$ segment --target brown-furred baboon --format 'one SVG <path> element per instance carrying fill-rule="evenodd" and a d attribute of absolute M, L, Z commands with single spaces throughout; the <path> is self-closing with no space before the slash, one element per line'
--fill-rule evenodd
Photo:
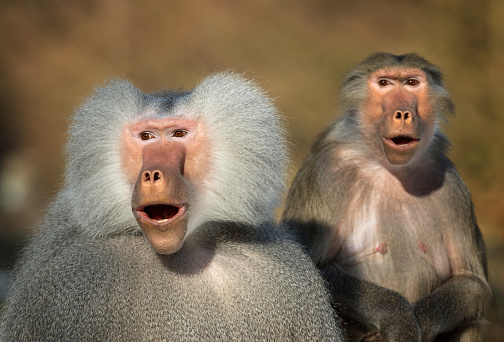
<path fill-rule="evenodd" d="M 272 212 L 284 187 L 286 158 L 284 137 L 276 110 L 265 94 L 252 82 L 232 73 L 223 73 L 206 78 L 193 91 L 144 94 L 127 81 L 114 80 L 99 88 L 76 112 L 71 126 L 67 151 L 66 181 L 21 259 L 6 305 L 0 329 L 0 341 L 188 341 L 343 340 L 323 281 L 313 263 L 300 246 L 275 223 Z"/>
<path fill-rule="evenodd" d="M 491 294 L 487 279 L 485 247 L 474 213 L 470 195 L 463 181 L 446 155 L 449 143 L 438 127 L 455 109 L 444 85 L 440 69 L 416 54 L 395 55 L 377 52 L 348 72 L 342 86 L 340 105 L 343 116 L 329 127 L 315 143 L 295 178 L 289 192 L 283 218 L 294 230 L 311 255 L 330 285 L 334 306 L 348 326 L 348 339 L 370 341 L 376 340 L 393 341 L 477 341 L 480 335 L 479 326 Z"/>

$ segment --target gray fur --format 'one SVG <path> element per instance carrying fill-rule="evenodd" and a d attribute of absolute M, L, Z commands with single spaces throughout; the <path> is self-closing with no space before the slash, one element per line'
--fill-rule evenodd
<path fill-rule="evenodd" d="M 16 278 L 7 300 L 5 313 L 0 328 L 0 341 L 264 341 L 268 340 L 341 341 L 342 337 L 323 282 L 310 260 L 282 228 L 273 223 L 272 211 L 283 188 L 286 161 L 284 137 L 275 108 L 262 91 L 253 83 L 235 74 L 225 73 L 206 78 L 191 92 L 166 92 L 146 95 L 124 80 L 114 80 L 99 88 L 77 111 L 72 122 L 67 150 L 66 186 L 57 196 L 18 265 Z M 119 132 L 125 124 L 145 115 L 156 117 L 179 115 L 200 120 L 211 134 L 212 167 L 198 197 L 199 202 L 191 213 L 189 233 L 181 249 L 172 255 L 157 255 L 137 226 L 130 207 L 132 187 L 126 183 L 119 167 Z"/>
<path fill-rule="evenodd" d="M 167 93 L 165 97 L 157 97 L 143 94 L 126 80 L 114 80 L 96 90 L 94 96 L 87 100 L 75 114 L 71 127 L 67 151 L 68 159 L 66 187 L 62 194 L 70 205 L 70 213 L 89 235 L 94 237 L 129 232 L 140 231 L 129 207 L 132 189 L 121 176 L 118 139 L 123 125 L 151 111 L 159 111 L 160 115 L 188 116 L 203 121 L 210 132 L 216 132 L 213 142 L 212 159 L 214 164 L 207 181 L 207 191 L 198 206 L 205 209 L 197 211 L 191 218 L 189 231 L 193 231 L 202 221 L 227 220 L 257 224 L 264 220 L 271 221 L 272 209 L 278 204 L 279 196 L 284 188 L 284 177 L 286 168 L 285 141 L 276 110 L 260 88 L 251 82 L 231 73 L 224 73 L 211 76 L 202 81 L 191 93 Z M 171 110 L 165 111 L 167 102 L 171 105 Z M 75 194 L 87 194 L 87 196 L 75 196 Z"/>
<path fill-rule="evenodd" d="M 432 88 L 431 100 L 441 102 L 434 105 L 436 120 L 451 113 L 453 109 L 449 95 L 444 89 L 440 71 L 417 55 L 396 56 L 380 53 L 370 57 L 348 73 L 342 91 L 344 115 L 329 127 L 316 141 L 295 178 L 288 194 L 283 218 L 294 230 L 329 282 L 336 310 L 349 326 L 356 324 L 360 330 L 378 334 L 368 336 L 367 342 L 381 336 L 384 341 L 417 341 L 433 341 L 436 337 L 443 341 L 476 341 L 480 339 L 479 327 L 490 298 L 490 290 L 487 280 L 485 247 L 476 220 L 470 195 L 464 183 L 445 154 L 449 144 L 438 126 L 426 151 L 412 163 L 402 166 L 387 164 L 371 149 L 360 124 L 360 119 L 364 114 L 361 107 L 369 73 L 384 67 L 405 65 L 422 68 L 429 75 Z M 381 256 L 372 249 L 380 242 L 387 242 L 387 252 Z M 375 253 L 363 253 L 371 250 Z"/>

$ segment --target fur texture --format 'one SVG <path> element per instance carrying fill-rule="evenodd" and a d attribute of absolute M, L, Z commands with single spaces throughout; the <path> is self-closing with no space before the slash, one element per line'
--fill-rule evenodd
<path fill-rule="evenodd" d="M 205 185 L 206 191 L 197 206 L 205 210 L 196 210 L 190 221 L 189 232 L 193 232 L 202 221 L 229 220 L 256 225 L 262 221 L 270 221 L 272 210 L 278 203 L 280 194 L 284 188 L 284 178 L 286 167 L 285 142 L 277 111 L 261 89 L 252 82 L 232 73 L 223 73 L 208 77 L 191 92 L 168 92 L 151 95 L 145 95 L 125 80 L 114 80 L 102 87 L 97 88 L 94 95 L 86 101 L 76 113 L 72 122 L 67 150 L 68 161 L 66 173 L 66 188 L 61 195 L 61 200 L 70 204 L 72 217 L 81 224 L 86 233 L 94 237 L 139 231 L 136 221 L 132 216 L 129 204 L 132 187 L 127 184 L 121 174 L 119 159 L 119 135 L 124 124 L 153 112 L 158 116 L 185 116 L 202 121 L 210 132 L 219 132 L 211 137 L 213 165 Z M 88 194 L 85 196 L 75 196 L 75 194 Z"/>
<path fill-rule="evenodd" d="M 361 334 L 354 334 L 354 339 L 368 334 L 368 340 L 402 341 L 478 341 L 480 337 L 479 324 L 484 320 L 484 312 L 491 296 L 487 278 L 485 246 L 476 220 L 470 195 L 463 181 L 446 155 L 449 143 L 437 124 L 453 112 L 453 103 L 444 86 L 440 70 L 416 54 L 396 55 L 377 52 L 348 72 L 342 87 L 341 103 L 343 115 L 326 129 L 313 146 L 293 182 L 287 198 L 283 221 L 289 223 L 309 252 L 330 284 L 335 307 L 350 328 L 356 322 Z M 402 165 L 393 165 L 387 162 L 383 151 L 371 147 L 381 146 L 383 135 L 377 128 L 361 124 L 370 113 L 364 111 L 370 74 L 380 69 L 395 68 L 419 68 L 427 74 L 429 90 L 428 101 L 432 101 L 432 112 L 424 113 L 426 118 L 434 122 L 434 132 L 421 136 L 428 144 L 425 150 L 419 151 L 412 162 Z"/>
<path fill-rule="evenodd" d="M 114 80 L 96 90 L 74 115 L 69 137 L 65 188 L 56 197 L 32 242 L 26 249 L 17 268 L 16 279 L 7 300 L 5 314 L 0 329 L 0 341 L 217 341 L 236 340 L 259 341 L 270 340 L 341 341 L 342 337 L 323 282 L 311 261 L 285 231 L 274 223 L 272 211 L 284 186 L 286 160 L 284 136 L 275 107 L 254 83 L 231 72 L 208 77 L 191 92 L 162 92 L 146 96 L 127 81 Z M 158 255 L 152 248 L 139 229 L 131 211 L 132 186 L 127 183 L 120 168 L 119 136 L 123 126 L 141 117 L 183 116 L 203 123 L 209 138 L 211 162 L 207 177 L 198 188 L 198 203 L 191 206 L 188 234 L 181 249 L 172 255 Z"/>

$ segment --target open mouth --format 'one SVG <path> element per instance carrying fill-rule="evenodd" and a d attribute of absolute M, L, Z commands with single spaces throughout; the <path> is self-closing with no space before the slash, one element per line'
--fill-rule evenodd
<path fill-rule="evenodd" d="M 392 138 L 383 138 L 386 144 L 395 149 L 409 149 L 417 146 L 420 139 L 416 139 L 408 135 L 399 135 Z"/>
<path fill-rule="evenodd" d="M 182 215 L 185 210 L 185 206 L 179 206 L 164 204 L 154 204 L 152 205 L 148 205 L 142 208 L 136 209 L 137 214 L 152 222 L 156 224 L 164 224 L 172 221 L 181 215 Z"/>
<path fill-rule="evenodd" d="M 391 141 L 396 145 L 407 145 L 413 142 L 418 141 L 418 139 L 415 139 L 409 136 L 404 135 L 400 135 L 389 139 Z"/>

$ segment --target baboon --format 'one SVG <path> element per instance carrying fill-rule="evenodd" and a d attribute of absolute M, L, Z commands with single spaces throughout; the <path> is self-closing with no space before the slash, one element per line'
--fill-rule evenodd
<path fill-rule="evenodd" d="M 221 73 L 206 78 L 192 91 L 164 91 L 145 95 L 126 80 L 115 79 L 102 86 L 76 111 L 70 128 L 64 186 L 49 207 L 47 214 L 19 262 L 16 277 L 7 300 L 0 335 L 1 341 L 168 341 L 297 340 L 342 341 L 342 335 L 323 281 L 313 263 L 300 246 L 274 220 L 272 212 L 284 187 L 286 156 L 283 132 L 276 109 L 264 92 L 253 82 L 233 73 Z"/>
<path fill-rule="evenodd" d="M 342 117 L 328 127 L 314 144 L 294 180 L 287 197 L 283 220 L 291 226 L 316 263 L 330 285 L 335 309 L 346 323 L 348 340 L 419 341 L 477 341 L 480 335 L 479 326 L 491 294 L 487 279 L 485 247 L 475 216 L 470 195 L 463 181 L 446 155 L 449 143 L 440 130 L 440 125 L 454 110 L 454 105 L 445 87 L 440 69 L 417 54 L 394 55 L 389 53 L 375 53 L 348 72 L 343 82 L 340 102 Z"/>

